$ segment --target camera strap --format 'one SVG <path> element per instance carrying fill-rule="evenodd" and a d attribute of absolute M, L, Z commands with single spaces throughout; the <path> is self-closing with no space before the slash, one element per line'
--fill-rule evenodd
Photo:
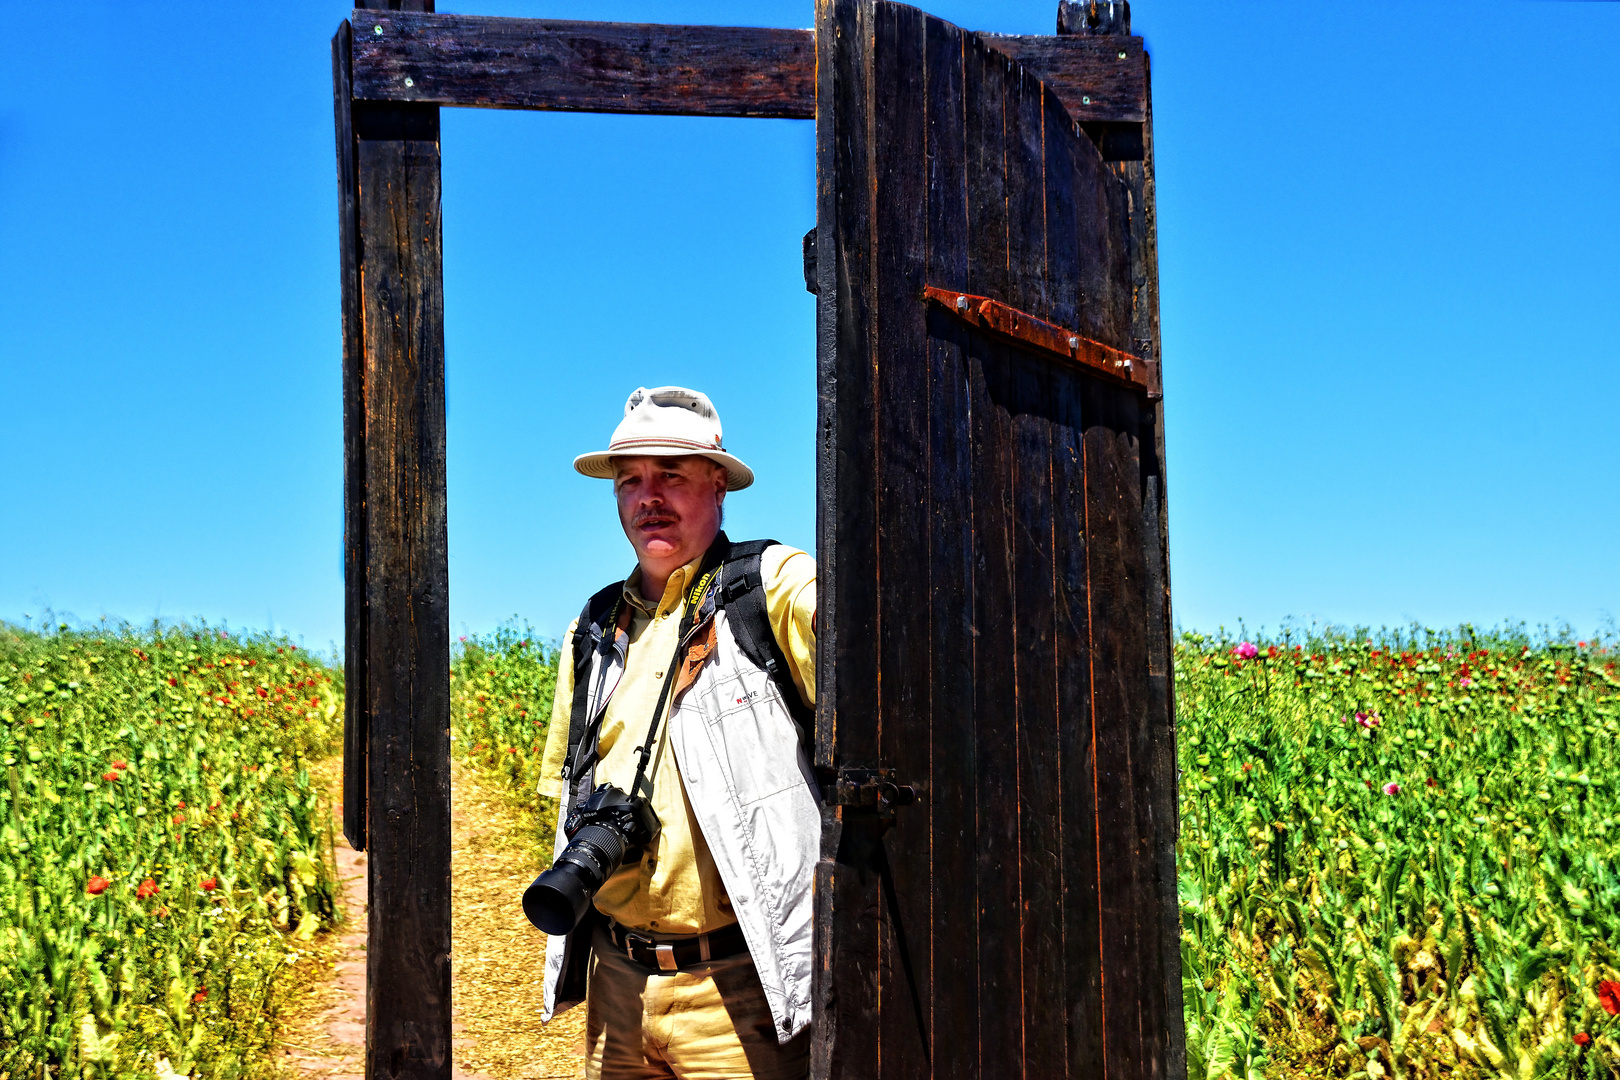
<path fill-rule="evenodd" d="M 634 798 L 643 786 L 648 786 L 647 797 L 652 796 L 646 775 L 654 744 L 660 731 L 666 705 L 669 701 L 672 687 L 678 679 L 699 613 L 705 608 L 707 596 L 716 579 L 728 544 L 722 538 L 710 551 L 702 565 L 707 568 L 687 595 L 675 649 L 643 743 L 637 748 L 638 764 L 636 773 L 628 793 Z"/>

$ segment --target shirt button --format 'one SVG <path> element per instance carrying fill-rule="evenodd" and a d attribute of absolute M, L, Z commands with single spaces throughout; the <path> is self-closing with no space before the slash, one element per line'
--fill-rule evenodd
<path fill-rule="evenodd" d="M 665 673 L 661 670 L 655 672 L 655 679 L 662 679 L 664 674 Z"/>

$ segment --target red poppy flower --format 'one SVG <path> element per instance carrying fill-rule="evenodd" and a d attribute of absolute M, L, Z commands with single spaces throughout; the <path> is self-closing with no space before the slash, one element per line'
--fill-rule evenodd
<path fill-rule="evenodd" d="M 177 807 L 179 809 L 185 809 L 187 806 L 186 801 L 182 800 L 178 802 Z"/>
<path fill-rule="evenodd" d="M 112 764 L 112 768 L 118 770 L 128 769 L 128 766 L 126 762 L 121 760 L 115 760 Z"/>
<path fill-rule="evenodd" d="M 175 814 L 172 820 L 174 824 L 178 825 L 183 823 L 186 817 L 182 814 Z"/>
<path fill-rule="evenodd" d="M 1591 1036 L 1585 1032 L 1581 1032 L 1573 1035 L 1573 1040 L 1577 1046 L 1585 1047 L 1591 1043 Z"/>
<path fill-rule="evenodd" d="M 1611 1015 L 1620 1015 L 1620 982 L 1606 980 L 1599 983 L 1597 993 L 1600 1005 Z"/>
<path fill-rule="evenodd" d="M 259 687 L 256 691 L 258 695 L 262 698 L 268 697 L 268 690 L 263 687 Z"/>
<path fill-rule="evenodd" d="M 192 1000 L 195 1004 L 201 1002 L 207 998 L 208 992 L 206 987 L 200 987 L 194 994 Z"/>
<path fill-rule="evenodd" d="M 99 875 L 92 875 L 88 880 L 86 887 L 87 893 L 91 895 L 98 895 L 105 891 L 110 885 L 110 881 Z"/>
<path fill-rule="evenodd" d="M 177 679 L 172 677 L 168 679 L 168 684 L 172 687 L 177 686 Z"/>
<path fill-rule="evenodd" d="M 148 877 L 139 884 L 136 890 L 137 899 L 147 899 L 155 895 L 159 892 L 159 888 L 154 879 Z"/>
<path fill-rule="evenodd" d="M 103 775 L 102 779 L 107 782 L 115 782 L 119 780 L 120 774 L 115 771 L 110 771 Z"/>
<path fill-rule="evenodd" d="M 211 876 L 202 880 L 200 887 L 203 891 L 208 892 L 212 891 L 217 888 L 218 884 L 216 877 Z"/>

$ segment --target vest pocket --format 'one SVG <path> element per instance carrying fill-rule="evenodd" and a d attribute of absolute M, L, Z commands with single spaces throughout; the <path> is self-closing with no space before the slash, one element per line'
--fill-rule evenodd
<path fill-rule="evenodd" d="M 731 786 L 742 804 L 755 802 L 806 783 L 799 764 L 798 734 L 773 682 L 761 672 L 756 680 L 737 673 L 728 673 L 702 686 L 704 720 L 719 763 L 728 773 Z"/>

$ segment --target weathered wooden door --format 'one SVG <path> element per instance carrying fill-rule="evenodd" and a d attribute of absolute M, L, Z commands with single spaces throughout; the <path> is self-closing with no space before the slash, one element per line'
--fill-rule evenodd
<path fill-rule="evenodd" d="M 816 1077 L 1167 1077 L 1183 1073 L 1173 848 L 1175 804 L 1156 359 L 1134 344 L 1142 316 L 1132 274 L 1131 194 L 1045 85 L 982 37 L 884 0 L 819 0 L 817 21 L 819 438 L 819 553 L 822 587 L 818 766 L 843 778 L 843 806 L 828 805 L 819 880 Z M 917 788 L 918 802 L 889 810 L 875 797 L 886 783 Z"/>

